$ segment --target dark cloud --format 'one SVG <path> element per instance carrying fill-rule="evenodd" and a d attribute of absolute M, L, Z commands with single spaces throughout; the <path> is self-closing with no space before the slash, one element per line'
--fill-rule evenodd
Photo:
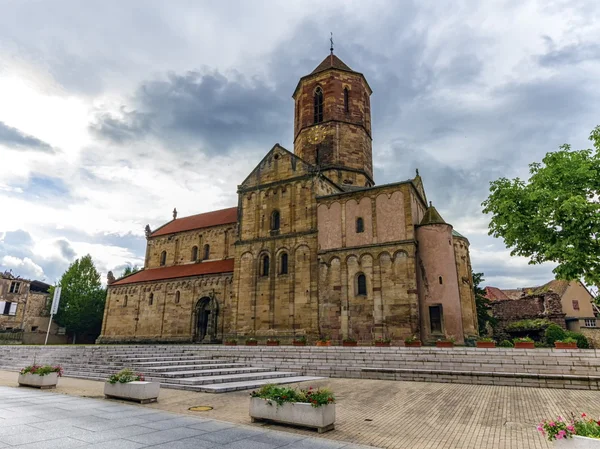
<path fill-rule="evenodd" d="M 8 231 L 3 234 L 0 234 L 0 259 L 6 255 L 11 255 L 19 258 L 32 257 L 32 249 L 34 242 L 30 234 L 22 229 L 19 229 L 14 231 Z"/>
<path fill-rule="evenodd" d="M 64 258 L 70 262 L 76 258 L 76 253 L 69 243 L 66 239 L 60 239 L 56 241 L 56 244 L 60 250 L 61 254 Z"/>
<path fill-rule="evenodd" d="M 225 75 L 218 72 L 207 73 L 189 72 L 185 74 L 169 74 L 166 79 L 147 82 L 137 90 L 132 100 L 135 110 L 127 111 L 123 108 L 119 117 L 109 113 L 100 114 L 90 128 L 98 137 L 120 144 L 151 137 L 161 140 L 173 151 L 199 146 L 206 155 L 226 154 L 233 146 L 240 145 L 260 144 L 268 147 L 272 140 L 291 121 L 281 113 L 289 101 L 284 94 L 260 79 L 248 79 L 239 74 Z"/>
<path fill-rule="evenodd" d="M 574 66 L 583 62 L 590 61 L 596 61 L 600 60 L 600 44 L 596 43 L 590 43 L 582 42 L 557 48 L 551 39 L 547 37 L 546 41 L 549 45 L 549 50 L 545 54 L 537 56 L 539 64 L 546 67 L 553 67 L 558 68 L 562 66 Z"/>
<path fill-rule="evenodd" d="M 27 134 L 15 128 L 11 127 L 0 121 L 0 144 L 11 148 L 15 148 L 24 151 L 38 151 L 48 153 L 55 153 L 54 149 L 47 143 L 33 136 Z"/>

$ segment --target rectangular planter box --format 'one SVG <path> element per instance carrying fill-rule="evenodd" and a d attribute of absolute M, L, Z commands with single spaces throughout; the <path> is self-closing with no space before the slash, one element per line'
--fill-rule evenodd
<path fill-rule="evenodd" d="M 293 346 L 306 346 L 306 342 L 293 341 Z"/>
<path fill-rule="evenodd" d="M 405 347 L 421 347 L 422 345 L 423 344 L 419 341 L 415 341 L 417 342 L 405 342 Z"/>
<path fill-rule="evenodd" d="M 278 346 L 281 344 L 278 342 L 271 342 L 267 341 L 266 344 L 268 346 Z"/>
<path fill-rule="evenodd" d="M 275 402 L 253 397 L 251 399 L 249 412 L 252 422 L 259 420 L 268 420 L 281 423 L 315 428 L 321 433 L 334 429 L 335 417 L 335 404 L 329 404 L 318 407 L 314 407 L 308 403 L 285 403 L 280 406 Z"/>
<path fill-rule="evenodd" d="M 391 343 L 383 342 L 375 342 L 375 347 L 390 347 L 391 345 Z"/>
<path fill-rule="evenodd" d="M 248 346 L 257 346 L 258 344 L 258 342 L 257 341 L 254 341 L 250 342 L 246 342 L 245 345 Z"/>
<path fill-rule="evenodd" d="M 452 348 L 454 347 L 454 343 L 450 341 L 437 341 L 436 343 L 436 347 L 443 348 Z"/>
<path fill-rule="evenodd" d="M 110 398 L 115 398 L 135 401 L 143 404 L 157 401 L 159 395 L 160 385 L 158 382 L 134 381 L 133 382 L 112 384 L 105 381 L 104 392 L 105 397 Z"/>
<path fill-rule="evenodd" d="M 476 341 L 476 347 L 479 348 L 495 348 L 496 346 L 495 342 L 482 342 L 478 341 L 477 343 Z"/>
<path fill-rule="evenodd" d="M 28 373 L 26 374 L 19 374 L 18 380 L 19 386 L 26 386 L 38 388 L 43 389 L 48 389 L 55 388 L 57 384 L 58 380 L 58 373 L 55 372 L 42 376 L 35 374 Z"/>
<path fill-rule="evenodd" d="M 316 344 L 316 346 L 331 346 L 331 341 L 327 341 L 325 342 L 321 341 L 317 341 Z"/>
<path fill-rule="evenodd" d="M 569 343 L 555 342 L 555 348 L 560 349 L 577 349 L 577 343 Z"/>
<path fill-rule="evenodd" d="M 535 349 L 534 342 L 515 342 L 514 344 L 514 348 L 527 349 Z"/>
<path fill-rule="evenodd" d="M 342 343 L 344 347 L 355 347 L 357 346 L 357 342 L 349 342 L 347 341 Z"/>
<path fill-rule="evenodd" d="M 557 440 L 554 440 L 554 447 L 558 448 L 567 449 L 600 449 L 600 439 L 589 438 L 580 436 L 573 436 L 573 438 Z"/>

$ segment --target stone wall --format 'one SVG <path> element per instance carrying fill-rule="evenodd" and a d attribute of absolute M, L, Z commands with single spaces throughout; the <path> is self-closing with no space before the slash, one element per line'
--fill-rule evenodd
<path fill-rule="evenodd" d="M 587 338 L 591 348 L 600 348 L 600 328 L 586 328 L 582 327 L 578 332 L 582 333 Z"/>
<path fill-rule="evenodd" d="M 498 334 L 502 334 L 506 333 L 506 327 L 513 322 L 529 319 L 546 319 L 566 329 L 565 322 L 565 314 L 562 310 L 561 300 L 558 294 L 550 292 L 538 295 L 533 295 L 514 300 L 500 300 L 491 302 L 491 313 L 499 321 L 494 331 Z"/>
<path fill-rule="evenodd" d="M 29 280 L 6 278 L 0 275 L 0 301 L 8 302 L 12 304 L 16 304 L 16 308 L 15 315 L 3 314 L 4 310 L 0 310 L 0 329 L 14 329 L 22 327 L 30 285 Z M 16 293 L 11 292 L 11 286 L 16 289 Z"/>
<path fill-rule="evenodd" d="M 459 292 L 461 307 L 463 328 L 465 336 L 473 336 L 478 335 L 478 323 L 476 306 L 472 276 L 472 271 L 469 252 L 469 243 L 467 239 L 463 237 L 453 236 L 453 241 L 458 281 Z"/>

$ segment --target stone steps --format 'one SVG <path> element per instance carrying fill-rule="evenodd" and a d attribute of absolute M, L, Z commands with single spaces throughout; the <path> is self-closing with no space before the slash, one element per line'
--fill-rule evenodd
<path fill-rule="evenodd" d="M 195 371 L 207 369 L 228 368 L 244 367 L 248 365 L 241 363 L 218 363 L 218 361 L 214 361 L 216 362 L 211 364 L 191 365 L 159 366 L 144 366 L 136 365 L 135 368 L 143 372 L 152 373 L 160 372 L 164 373 L 182 371 Z"/>
<path fill-rule="evenodd" d="M 303 382 L 323 379 L 323 377 L 299 376 L 287 377 L 274 379 L 270 379 L 251 381 L 245 381 L 216 384 L 200 386 L 198 390 L 202 392 L 211 393 L 223 393 L 242 390 L 255 389 L 268 384 L 282 384 Z"/>
<path fill-rule="evenodd" d="M 253 373 L 270 371 L 273 369 L 258 367 L 244 366 L 242 367 L 234 368 L 212 369 L 186 371 L 174 372 L 158 373 L 156 374 L 166 378 L 194 378 L 206 376 L 233 374 Z"/>

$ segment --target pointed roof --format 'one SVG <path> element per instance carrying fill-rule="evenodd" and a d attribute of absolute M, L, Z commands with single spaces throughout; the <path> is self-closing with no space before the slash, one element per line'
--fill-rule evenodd
<path fill-rule="evenodd" d="M 425 225 L 438 224 L 447 224 L 436 209 L 430 201 L 430 205 L 427 209 L 424 215 L 422 220 L 419 225 L 421 226 Z"/>
<path fill-rule="evenodd" d="M 311 75 L 333 68 L 333 69 L 337 69 L 345 71 L 354 71 L 342 61 L 335 55 L 332 53 L 326 57 L 311 73 Z"/>

